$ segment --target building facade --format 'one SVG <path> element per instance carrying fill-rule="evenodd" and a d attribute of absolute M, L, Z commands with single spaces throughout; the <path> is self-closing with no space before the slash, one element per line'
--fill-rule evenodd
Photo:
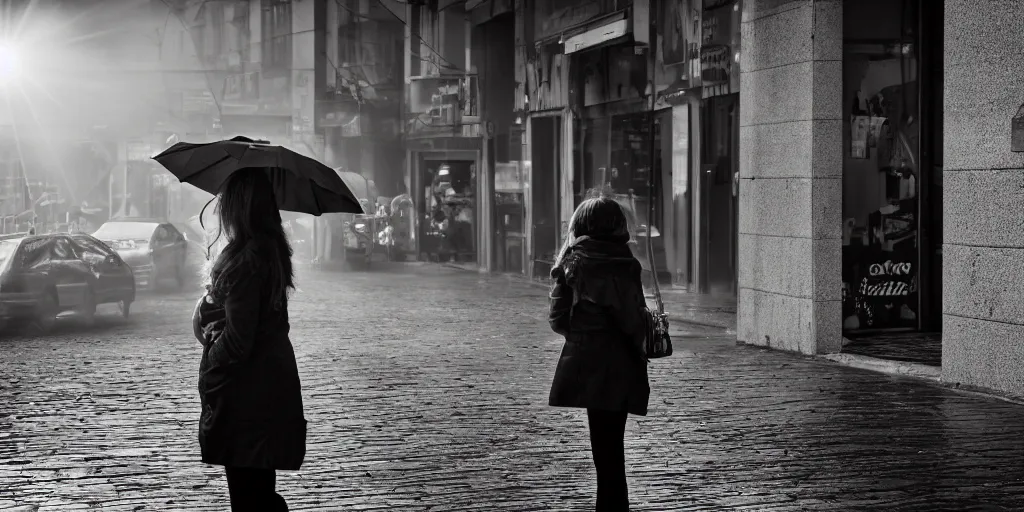
<path fill-rule="evenodd" d="M 729 297 L 736 296 L 738 202 L 740 1 L 660 0 L 603 1 L 563 0 L 552 2 L 517 2 L 517 108 L 524 122 L 523 176 L 529 192 L 525 198 L 525 275 L 544 279 L 564 238 L 572 212 L 583 199 L 601 193 L 615 198 L 629 213 L 636 237 L 635 254 L 644 264 L 647 285 L 656 278 L 663 288 Z"/>
<path fill-rule="evenodd" d="M 1024 48 L 1019 28 L 1024 16 L 1024 5 L 1014 2 L 953 0 L 886 2 L 745 0 L 743 13 L 740 182 L 738 339 L 743 342 L 811 354 L 840 352 L 847 338 L 874 332 L 936 333 L 941 341 L 942 380 L 1024 396 L 1024 350 L 1020 310 L 1022 245 L 1018 227 L 1024 197 L 1018 184 L 1024 170 L 1024 147 L 1013 145 L 1024 87 L 1024 64 L 1015 58 Z"/>
<path fill-rule="evenodd" d="M 404 118 L 406 181 L 415 210 L 413 227 L 415 250 L 421 260 L 450 261 L 473 265 L 485 272 L 491 267 L 491 172 L 485 152 L 485 132 L 481 117 L 480 77 L 474 60 L 475 34 L 465 2 L 441 1 L 407 6 L 405 67 L 406 83 Z"/>

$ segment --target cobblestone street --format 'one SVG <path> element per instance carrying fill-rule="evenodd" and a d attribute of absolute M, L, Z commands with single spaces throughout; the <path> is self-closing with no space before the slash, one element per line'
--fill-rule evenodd
<path fill-rule="evenodd" d="M 291 304 L 292 338 L 298 356 L 310 433 L 304 470 L 278 475 L 278 487 L 295 511 L 593 511 L 594 479 L 583 411 L 547 408 L 548 388 L 561 341 L 546 325 L 546 291 L 512 280 L 423 265 L 401 272 L 302 274 Z M 744 347 L 727 338 L 677 332 L 677 355 L 651 363 L 652 398 L 649 416 L 628 421 L 627 451 L 633 511 L 705 510 L 787 511 L 810 510 L 1021 510 L 1024 506 L 1024 407 L 920 383 L 842 367 L 821 360 Z M 141 300 L 128 322 L 108 313 L 93 327 L 61 326 L 55 334 L 34 339 L 4 333 L 0 351 L 0 510 L 227 511 L 223 469 L 200 464 L 196 429 L 199 410 L 196 383 L 200 346 L 191 335 L 189 317 L 196 294 L 182 293 Z"/>

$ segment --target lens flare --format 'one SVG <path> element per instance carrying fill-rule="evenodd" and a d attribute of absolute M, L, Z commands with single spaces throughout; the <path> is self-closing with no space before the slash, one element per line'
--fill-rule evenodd
<path fill-rule="evenodd" d="M 20 65 L 18 53 L 13 46 L 6 43 L 0 43 L 0 84 L 8 83 L 13 81 L 18 77 Z"/>

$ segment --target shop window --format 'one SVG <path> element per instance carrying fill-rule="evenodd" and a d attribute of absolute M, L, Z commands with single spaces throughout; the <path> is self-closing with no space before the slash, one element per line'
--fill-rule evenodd
<path fill-rule="evenodd" d="M 420 226 L 421 252 L 430 259 L 435 260 L 466 262 L 474 261 L 476 256 L 475 223 L 475 166 L 474 162 L 453 160 L 443 162 L 431 161 L 427 162 L 420 177 L 420 182 L 423 186 L 420 212 L 421 218 Z"/>
<path fill-rule="evenodd" d="M 575 143 L 577 156 L 574 160 L 574 199 L 576 207 L 585 199 L 604 195 L 615 200 L 622 206 L 627 217 L 634 240 L 634 255 L 643 262 L 645 269 L 650 270 L 647 237 L 650 232 L 653 257 L 660 281 L 670 282 L 678 263 L 674 261 L 668 266 L 666 243 L 675 244 L 675 239 L 668 241 L 663 231 L 665 210 L 663 186 L 672 184 L 673 160 L 672 147 L 665 138 L 671 134 L 672 114 L 669 109 L 656 113 L 652 144 L 650 114 L 645 112 L 580 119 L 577 123 Z M 654 208 L 651 212 L 650 188 L 654 184 Z M 674 259 L 685 257 L 673 250 Z M 689 172 L 685 168 L 677 172 Z"/>
<path fill-rule="evenodd" d="M 917 328 L 919 313 L 919 188 L 921 168 L 919 164 L 921 127 L 917 75 L 919 42 L 915 12 L 901 12 L 917 2 L 872 2 L 871 18 L 851 16 L 847 21 L 844 62 L 843 233 L 843 303 L 844 331 L 884 329 Z M 874 23 L 875 18 L 885 19 L 886 23 Z"/>

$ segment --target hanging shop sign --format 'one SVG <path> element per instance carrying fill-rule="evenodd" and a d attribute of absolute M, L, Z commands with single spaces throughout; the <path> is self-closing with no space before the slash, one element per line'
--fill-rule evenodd
<path fill-rule="evenodd" d="M 706 2 L 701 17 L 700 81 L 705 90 L 705 96 L 714 96 L 738 92 L 740 84 L 739 56 L 741 36 L 740 29 L 740 4 L 738 0 L 725 2 L 716 2 L 711 6 Z"/>
<path fill-rule="evenodd" d="M 728 46 L 710 46 L 701 48 L 700 58 L 701 68 L 701 81 L 704 86 L 716 85 L 729 83 L 730 79 L 731 67 L 732 60 Z"/>
<path fill-rule="evenodd" d="M 570 54 L 589 49 L 625 36 L 630 33 L 630 20 L 622 19 L 568 38 L 564 42 L 564 54 Z"/>

